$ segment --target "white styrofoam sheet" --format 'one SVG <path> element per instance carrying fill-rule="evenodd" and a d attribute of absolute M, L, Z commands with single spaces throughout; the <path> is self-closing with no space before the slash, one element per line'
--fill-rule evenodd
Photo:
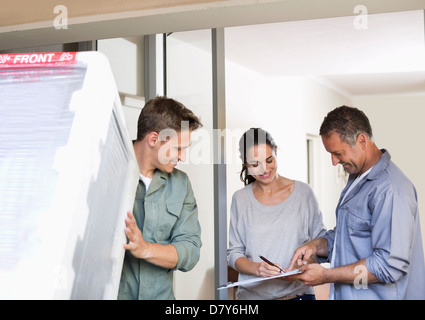
<path fill-rule="evenodd" d="M 137 163 L 124 121 L 119 97 L 107 59 L 98 52 L 77 53 L 73 63 L 60 66 L 49 64 L 0 68 L 0 299 L 116 299 L 124 254 L 125 232 L 124 220 L 127 211 L 132 209 L 138 178 Z M 0 55 L 0 63 L 6 59 Z"/>

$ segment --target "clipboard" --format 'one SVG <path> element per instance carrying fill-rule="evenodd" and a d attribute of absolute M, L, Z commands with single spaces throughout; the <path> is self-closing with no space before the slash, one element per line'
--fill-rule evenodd
<path fill-rule="evenodd" d="M 216 289 L 219 290 L 226 289 L 231 287 L 240 286 L 252 283 L 274 279 L 282 277 L 284 277 L 301 273 L 300 269 L 294 269 L 296 270 L 289 271 L 285 273 L 281 273 L 280 275 L 269 277 L 258 277 L 245 280 L 236 282 L 230 282 L 226 284 L 220 286 Z"/>

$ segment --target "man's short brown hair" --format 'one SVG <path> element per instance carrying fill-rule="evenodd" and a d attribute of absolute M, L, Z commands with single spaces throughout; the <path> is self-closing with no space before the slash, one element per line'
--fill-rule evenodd
<path fill-rule="evenodd" d="M 347 143 L 351 146 L 354 146 L 358 135 L 362 133 L 366 135 L 371 141 L 373 138 L 372 129 L 369 120 L 362 110 L 352 107 L 343 105 L 333 110 L 327 114 L 320 128 L 320 135 L 325 137 L 335 132 L 340 136 L 341 140 Z"/>
<path fill-rule="evenodd" d="M 182 131 L 182 123 L 184 123 L 186 129 L 195 130 L 203 126 L 202 124 L 192 111 L 176 100 L 163 96 L 157 96 L 146 103 L 139 116 L 138 123 L 137 140 L 140 141 L 148 134 L 153 131 L 159 133 L 163 130 L 167 129 L 171 129 L 177 132 Z"/>

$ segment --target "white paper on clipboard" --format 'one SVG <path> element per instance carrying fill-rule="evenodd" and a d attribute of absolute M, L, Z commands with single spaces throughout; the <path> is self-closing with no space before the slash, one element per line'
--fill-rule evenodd
<path fill-rule="evenodd" d="M 277 278 L 284 277 L 301 273 L 302 272 L 298 269 L 294 269 L 296 270 L 289 271 L 285 273 L 281 273 L 280 275 L 269 277 L 258 277 L 245 280 L 236 282 L 230 282 L 217 288 L 217 290 L 227 289 L 227 288 L 244 285 L 261 281 L 263 281 Z"/>

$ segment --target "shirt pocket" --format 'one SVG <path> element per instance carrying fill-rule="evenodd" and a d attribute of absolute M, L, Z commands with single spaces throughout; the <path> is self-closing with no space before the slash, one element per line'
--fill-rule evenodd
<path fill-rule="evenodd" d="M 373 250 L 371 242 L 371 224 L 370 219 L 360 217 L 356 214 L 354 214 L 349 210 L 347 213 L 346 223 L 348 235 L 348 238 L 346 239 L 345 248 L 354 256 L 353 260 L 359 260 L 366 257 L 371 254 L 372 250 Z"/>
<path fill-rule="evenodd" d="M 370 235 L 371 226 L 370 219 L 361 217 L 357 216 L 359 215 L 353 214 L 349 209 L 347 212 L 347 225 L 349 229 L 352 236 L 358 236 L 362 237 Z"/>
<path fill-rule="evenodd" d="M 156 237 L 159 242 L 170 243 L 172 233 L 175 225 L 181 213 L 183 204 L 182 202 L 174 201 L 166 202 L 164 210 L 161 210 L 161 215 L 158 221 L 158 225 L 156 229 Z"/>
<path fill-rule="evenodd" d="M 349 211 L 347 213 L 347 226 L 355 232 L 362 234 L 366 232 L 370 231 L 370 219 L 366 219 L 358 216 Z"/>

